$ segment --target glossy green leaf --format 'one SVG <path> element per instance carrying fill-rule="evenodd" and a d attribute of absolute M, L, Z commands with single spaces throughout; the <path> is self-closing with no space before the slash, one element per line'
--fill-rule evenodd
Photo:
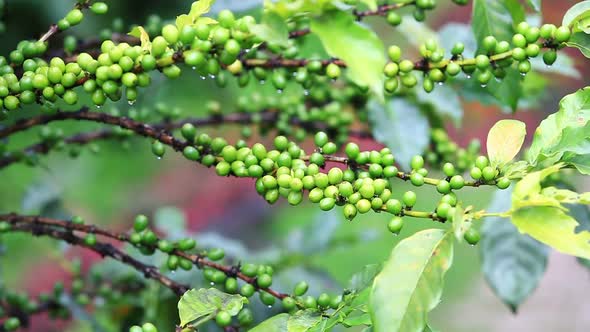
<path fill-rule="evenodd" d="M 248 303 L 248 299 L 240 295 L 232 295 L 224 293 L 215 288 L 208 289 L 202 288 L 200 289 L 192 289 L 188 291 L 183 295 L 178 303 L 178 307 L 180 320 L 180 325 L 184 327 L 188 325 L 197 326 L 215 317 L 216 313 L 221 310 L 226 311 L 233 316 L 237 315 L 242 308 L 244 303 Z"/>
<path fill-rule="evenodd" d="M 489 217 L 484 220 L 481 230 L 482 237 L 479 247 L 483 273 L 488 284 L 499 298 L 515 312 L 521 303 L 528 298 L 537 286 L 546 269 L 548 250 L 546 246 L 527 235 L 521 234 L 515 226 L 511 223 L 509 218 Z M 508 191 L 497 191 L 488 210 L 492 212 L 501 212 L 509 210 L 511 205 L 511 201 Z"/>
<path fill-rule="evenodd" d="M 392 98 L 383 105 L 375 101 L 371 101 L 368 105 L 368 116 L 374 138 L 391 149 L 401 167 L 405 168 L 408 167 L 411 159 L 414 155 L 422 154 L 429 144 L 430 125 L 428 119 L 416 105 L 404 99 L 398 98 Z"/>
<path fill-rule="evenodd" d="M 577 32 L 573 34 L 572 35 L 570 39 L 566 44 L 567 46 L 572 47 L 578 48 L 583 55 L 587 58 L 590 58 L 590 34 L 588 34 L 584 32 Z"/>
<path fill-rule="evenodd" d="M 590 17 L 590 1 L 581 1 L 570 8 L 564 15 L 562 21 L 562 25 L 571 28 L 575 32 L 582 30 L 578 23 Z"/>
<path fill-rule="evenodd" d="M 427 315 L 440 301 L 442 293 L 444 275 L 452 263 L 453 251 L 453 233 L 438 229 L 429 229 L 417 233 L 401 241 L 393 250 L 381 273 L 375 278 L 371 294 L 370 305 L 374 332 L 422 332 L 427 325 Z"/>
<path fill-rule="evenodd" d="M 434 40 L 439 44 L 442 42 L 436 32 L 428 27 L 428 25 L 418 22 L 409 15 L 407 15 L 402 18 L 401 24 L 397 26 L 396 30 L 400 32 L 406 39 L 410 44 L 414 46 L 419 47 L 425 43 L 429 40 Z"/>
<path fill-rule="evenodd" d="M 276 13 L 285 19 L 304 14 L 315 16 L 322 15 L 324 11 L 328 11 L 336 9 L 335 2 L 334 0 L 309 0 L 287 1 L 282 1 L 264 0 L 264 10 L 271 11 Z"/>
<path fill-rule="evenodd" d="M 548 116 L 539 126 L 536 130 L 531 146 L 527 154 L 527 159 L 533 166 L 539 163 L 552 164 L 561 161 L 568 163 L 577 160 L 581 165 L 580 170 L 584 169 L 583 163 L 585 159 L 581 158 L 590 154 L 590 87 L 587 87 L 565 97 L 560 102 L 559 111 Z"/>
<path fill-rule="evenodd" d="M 288 47 L 289 31 L 287 25 L 284 19 L 280 16 L 274 12 L 266 12 L 263 16 L 260 24 L 257 24 L 250 27 L 251 32 L 259 37 L 263 40 L 276 45 L 284 47 Z"/>
<path fill-rule="evenodd" d="M 494 97 L 497 103 L 507 107 L 514 112 L 516 111 L 519 105 L 519 102 L 523 96 L 523 85 L 524 83 L 521 75 L 513 68 L 506 68 L 506 75 L 502 80 L 498 81 L 494 79 L 489 81 L 484 90 Z"/>
<path fill-rule="evenodd" d="M 489 131 L 487 138 L 487 151 L 490 162 L 493 167 L 501 167 L 509 162 L 517 155 L 521 148 L 526 134 L 526 126 L 523 122 L 516 120 L 500 120 Z"/>
<path fill-rule="evenodd" d="M 292 315 L 285 313 L 276 315 L 266 320 L 248 331 L 252 332 L 303 332 L 307 331 L 312 327 L 320 322 L 321 318 L 317 313 L 307 310 L 305 311 L 299 311 Z"/>
<path fill-rule="evenodd" d="M 354 17 L 347 13 L 340 11 L 329 11 L 317 18 L 312 19 L 310 25 L 311 31 L 319 37 L 325 49 L 329 55 L 343 60 L 347 65 L 346 75 L 354 82 L 367 87 L 380 99 L 383 99 L 383 68 L 386 63 L 384 46 L 380 38 L 371 30 L 355 21 Z"/>

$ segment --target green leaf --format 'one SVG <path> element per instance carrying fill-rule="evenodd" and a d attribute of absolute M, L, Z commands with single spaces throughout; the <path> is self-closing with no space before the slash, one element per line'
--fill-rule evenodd
<path fill-rule="evenodd" d="M 371 286 L 376 275 L 380 272 L 382 268 L 382 264 L 372 264 L 364 266 L 362 271 L 354 274 L 351 279 L 349 285 L 350 288 L 359 291 L 364 289 L 367 287 Z"/>
<path fill-rule="evenodd" d="M 517 209 L 521 205 L 517 205 L 521 203 L 528 197 L 533 196 L 541 192 L 541 181 L 550 175 L 554 173 L 559 171 L 563 166 L 563 164 L 557 164 L 542 170 L 531 173 L 527 175 L 515 185 L 512 194 L 513 208 L 516 204 Z"/>
<path fill-rule="evenodd" d="M 512 16 L 516 14 L 510 12 L 510 2 L 503 0 L 474 0 L 473 5 L 472 26 L 476 39 L 478 42 L 478 52 L 482 52 L 482 46 L 481 44 L 484 38 L 491 35 L 502 41 L 511 41 L 513 33 L 513 20 Z"/>
<path fill-rule="evenodd" d="M 375 0 L 360 0 L 360 2 L 365 4 L 368 8 L 368 9 L 373 11 L 377 10 L 378 6 L 377 1 Z"/>
<path fill-rule="evenodd" d="M 175 24 L 180 32 L 182 29 L 185 25 L 190 25 L 194 24 L 202 15 L 208 13 L 211 7 L 215 0 L 199 0 L 192 3 L 190 12 L 187 14 L 183 14 L 177 17 Z M 212 24 L 217 23 L 214 19 L 208 18 L 208 20 L 201 22 L 208 24 Z"/>
<path fill-rule="evenodd" d="M 430 125 L 427 118 L 415 104 L 411 103 L 405 99 L 397 98 L 392 98 L 383 105 L 373 100 L 368 103 L 368 116 L 374 138 L 385 145 L 392 150 L 399 164 L 403 167 L 409 167 L 411 158 L 415 155 L 422 154 L 429 144 Z"/>
<path fill-rule="evenodd" d="M 578 163 L 588 161 L 584 157 L 590 154 L 590 87 L 587 87 L 565 97 L 560 102 L 559 111 L 548 116 L 539 126 L 536 130 L 531 146 L 527 154 L 527 159 L 533 166 L 545 161 L 545 164 L 551 164 L 562 161 L 572 164 L 576 159 Z M 581 164 L 579 169 L 583 170 L 585 165 Z"/>
<path fill-rule="evenodd" d="M 470 227 L 471 223 L 467 221 L 465 214 L 465 210 L 458 204 L 455 208 L 455 213 L 453 216 L 452 226 L 453 228 L 454 234 L 457 240 L 461 242 L 465 233 Z"/>
<path fill-rule="evenodd" d="M 590 259 L 590 231 L 584 231 L 577 233 L 575 231 L 579 224 L 575 219 L 568 215 L 561 209 L 557 207 L 547 206 L 533 206 L 517 209 L 512 215 L 512 222 L 518 229 L 522 233 L 528 234 L 537 240 L 550 246 L 560 252 L 571 255 L 583 258 Z"/>
<path fill-rule="evenodd" d="M 487 138 L 487 151 L 490 161 L 492 167 L 501 167 L 508 163 L 517 155 L 521 148 L 526 134 L 526 124 L 517 120 L 500 120 L 489 131 Z"/>
<path fill-rule="evenodd" d="M 369 87 L 372 92 L 381 100 L 383 99 L 383 68 L 386 63 L 384 46 L 380 38 L 371 30 L 359 24 L 352 15 L 341 11 L 330 11 L 317 18 L 313 18 L 310 25 L 311 31 L 319 37 L 325 49 L 329 55 L 343 60 L 347 66 L 346 72 L 349 79 L 358 84 Z"/>
<path fill-rule="evenodd" d="M 289 37 L 289 31 L 285 20 L 280 16 L 274 12 L 267 12 L 263 16 L 260 24 L 257 24 L 250 27 L 251 32 L 265 41 L 282 47 L 286 47 L 290 44 L 288 43 Z"/>
<path fill-rule="evenodd" d="M 577 33 L 573 33 L 569 41 L 564 44 L 568 45 L 566 46 L 578 48 L 581 52 L 586 58 L 590 58 L 590 34 L 589 34 L 582 32 L 575 32 Z"/>
<path fill-rule="evenodd" d="M 286 1 L 280 1 L 264 0 L 264 9 L 276 13 L 285 19 L 288 19 L 292 17 L 306 15 L 317 16 L 322 14 L 327 11 L 336 9 L 335 2 L 334 0 L 308 0 Z"/>
<path fill-rule="evenodd" d="M 176 207 L 170 206 L 165 206 L 157 209 L 154 215 L 154 224 L 156 229 L 163 234 L 165 234 L 167 238 L 178 239 L 186 234 L 186 219 L 184 214 L 182 210 Z"/>
<path fill-rule="evenodd" d="M 448 85 L 441 85 L 443 86 L 438 86 L 430 93 L 425 92 L 424 89 L 416 89 L 417 98 L 422 103 L 428 103 L 433 107 L 437 114 L 450 118 L 456 127 L 460 127 L 463 114 L 463 107 L 457 91 Z"/>
<path fill-rule="evenodd" d="M 430 29 L 427 25 L 417 21 L 413 19 L 410 15 L 407 15 L 402 18 L 402 23 L 395 29 L 403 35 L 410 44 L 414 46 L 419 47 L 425 43 L 429 40 L 434 40 L 438 44 L 440 44 L 439 37 L 436 32 Z"/>
<path fill-rule="evenodd" d="M 205 289 L 192 289 L 186 292 L 181 298 L 178 304 L 180 323 L 182 327 L 189 325 L 195 327 L 215 317 L 216 313 L 221 310 L 226 311 L 232 316 L 237 315 L 242 308 L 244 303 L 248 303 L 248 299 L 240 295 L 232 295 L 224 293 L 214 288 Z"/>
<path fill-rule="evenodd" d="M 537 12 L 541 12 L 542 7 L 541 2 L 541 0 L 527 0 L 527 3 Z"/>
<path fill-rule="evenodd" d="M 129 35 L 133 36 L 140 39 L 140 46 L 143 51 L 150 51 L 151 49 L 151 43 L 149 35 L 142 26 L 135 26 L 129 33 Z"/>
<path fill-rule="evenodd" d="M 590 18 L 590 1 L 581 1 L 573 6 L 564 14 L 562 22 L 562 26 L 566 26 L 570 28 L 573 32 L 577 32 L 583 29 L 579 25 L 580 22 Z"/>
<path fill-rule="evenodd" d="M 581 78 L 581 74 L 575 66 L 574 60 L 564 52 L 561 52 L 553 65 L 547 66 L 543 61 L 541 57 L 538 57 L 530 59 L 532 66 L 533 70 L 538 72 L 547 73 L 554 73 L 562 75 L 573 78 Z M 527 74 L 526 80 L 529 76 Z"/>
<path fill-rule="evenodd" d="M 427 324 L 427 315 L 440 301 L 442 293 L 444 275 L 452 263 L 453 251 L 453 233 L 438 229 L 429 229 L 417 233 L 401 241 L 393 250 L 381 273 L 375 279 L 371 293 L 370 306 L 374 332 L 422 332 Z"/>
<path fill-rule="evenodd" d="M 526 235 L 521 234 L 508 218 L 490 217 L 484 220 L 481 230 L 482 238 L 479 247 L 483 273 L 487 282 L 497 296 L 515 312 L 520 304 L 535 290 L 541 277 L 545 272 L 548 254 L 548 247 Z M 505 191 L 496 191 L 491 205 L 488 210 L 492 212 L 502 212 L 510 209 L 511 202 L 509 194 Z"/>
<path fill-rule="evenodd" d="M 500 105 L 504 105 L 510 108 L 514 113 L 519 106 L 519 101 L 523 95 L 523 85 L 522 76 L 513 68 L 506 68 L 506 75 L 501 81 L 491 80 L 486 87 L 487 92 L 492 95 Z"/>
<path fill-rule="evenodd" d="M 299 311 L 292 315 L 285 313 L 279 314 L 264 321 L 255 327 L 249 330 L 251 332 L 304 332 L 320 322 L 321 318 L 318 314 L 310 310 Z"/>

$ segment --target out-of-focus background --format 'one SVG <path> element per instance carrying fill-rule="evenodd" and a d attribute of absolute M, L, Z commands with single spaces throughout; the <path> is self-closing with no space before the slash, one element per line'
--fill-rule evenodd
<path fill-rule="evenodd" d="M 41 167 L 33 168 L 17 163 L 0 172 L 0 211 L 34 213 L 42 209 L 55 214 L 84 216 L 87 221 L 120 230 L 128 229 L 135 214 L 142 213 L 153 216 L 180 211 L 186 223 L 186 232 L 194 233 L 201 244 L 226 247 L 228 254 L 256 261 L 276 262 L 282 272 L 277 287 L 288 289 L 298 280 L 306 279 L 313 285 L 322 285 L 335 292 L 345 286 L 350 277 L 365 265 L 383 261 L 397 241 L 420 229 L 439 226 L 430 221 L 410 220 L 400 236 L 394 237 L 384 228 L 389 216 L 370 213 L 359 217 L 352 223 L 344 222 L 339 209 L 325 213 L 307 203 L 295 208 L 281 201 L 271 207 L 256 194 L 252 181 L 217 177 L 214 172 L 169 153 L 160 161 L 152 155 L 147 140 L 133 139 L 128 146 L 117 142 L 100 143 L 98 154 L 85 148 L 78 159 L 70 159 L 65 152 L 56 152 L 41 159 Z M 537 289 L 515 315 L 497 299 L 486 285 L 479 270 L 478 247 L 458 246 L 453 266 L 448 274 L 442 303 L 432 315 L 433 326 L 443 331 L 479 331 L 483 332 L 516 331 L 590 331 L 590 271 L 577 263 L 574 258 L 555 253 L 551 254 L 547 272 Z M 55 281 L 67 277 L 59 257 L 64 250 L 68 258 L 81 257 L 85 263 L 100 261 L 96 255 L 62 246 L 52 241 L 23 235 L 10 235 L 2 238 L 3 251 L 0 260 L 0 281 L 10 287 L 27 290 L 33 294 L 49 290 Z M 550 86 L 535 108 L 522 109 L 515 115 L 503 113 L 500 109 L 471 102 L 464 103 L 465 116 L 461 128 L 449 127 L 449 133 L 463 145 L 476 136 L 483 141 L 490 126 L 500 118 L 514 117 L 526 121 L 530 132 L 545 116 L 557 110 L 559 98 L 588 83 L 589 67 L 573 52 L 576 67 L 582 74 L 577 78 L 549 75 Z M 131 107 L 125 102 L 104 106 L 125 109 L 132 107 L 139 109 L 163 103 L 189 116 L 206 115 L 204 106 L 207 100 L 219 100 L 226 109 L 233 106 L 239 91 L 234 81 L 222 90 L 210 80 L 204 80 L 187 70 L 178 80 L 172 81 L 155 78 L 153 86 Z M 19 40 L 37 37 L 71 8 L 73 1 L 55 0 L 8 0 L 2 19 L 6 30 L 2 35 L 1 54 L 6 56 Z M 83 24 L 68 31 L 80 38 L 95 36 L 99 30 L 111 27 L 113 17 L 122 17 L 125 25 L 142 24 L 155 12 L 166 20 L 190 9 L 190 0 L 130 1 L 107 1 L 111 11 L 104 17 L 89 15 Z M 440 0 L 436 9 L 428 15 L 427 23 L 434 29 L 451 21 L 468 23 L 472 7 L 457 7 L 449 1 Z M 577 1 L 547 1 L 543 2 L 543 22 L 559 24 L 564 12 Z M 41 318 L 32 323 L 31 331 L 87 331 L 88 324 L 56 324 Z M 228 7 L 238 11 L 246 8 L 248 13 L 259 17 L 261 1 L 218 1 L 214 9 Z M 408 42 L 378 18 L 368 20 L 388 42 L 404 45 Z M 482 207 L 490 200 L 493 191 L 465 189 L 464 200 Z M 239 127 L 226 126 L 207 130 L 214 134 L 222 134 L 232 141 L 239 139 Z M 37 132 L 33 130 L 14 137 L 13 146 L 25 146 L 36 141 Z M 286 249 L 296 253 L 290 260 L 304 262 L 301 268 L 292 268 L 289 260 L 276 260 Z M 434 194 L 419 191 L 420 205 L 427 209 L 434 201 Z M 169 235 L 185 231 L 181 225 L 166 225 Z M 358 141 L 364 149 L 379 147 L 368 141 Z M 276 93 L 273 88 L 253 87 L 266 93 Z M 192 271 L 191 280 L 200 280 L 200 273 Z M 252 140 L 270 141 L 255 134 Z M 407 189 L 401 183 L 398 194 Z M 171 315 L 175 312 L 175 305 L 171 302 Z M 59 45 L 60 36 L 51 45 Z M 124 269 L 113 263 L 112 267 Z"/>

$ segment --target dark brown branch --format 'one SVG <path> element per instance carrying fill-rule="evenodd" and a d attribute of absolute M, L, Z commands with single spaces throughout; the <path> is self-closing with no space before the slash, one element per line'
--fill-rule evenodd
<path fill-rule="evenodd" d="M 131 267 L 140 272 L 147 278 L 155 280 L 172 291 L 177 295 L 180 296 L 189 290 L 189 286 L 178 283 L 160 273 L 156 267 L 145 264 L 116 248 L 112 244 L 104 242 L 98 242 L 94 245 L 90 246 L 85 243 L 83 238 L 73 233 L 72 230 L 77 230 L 76 225 L 65 221 L 59 221 L 33 216 L 20 216 L 13 214 L 0 216 L 1 219 L 12 224 L 12 230 L 17 231 L 28 232 L 36 236 L 42 235 L 61 240 L 73 245 L 84 247 L 95 252 L 103 257 L 107 256 L 119 261 Z M 94 233 L 105 235 L 110 233 L 106 231 L 100 231 L 93 227 Z M 68 224 L 72 225 L 69 227 L 63 227 Z M 88 229 L 85 230 L 90 233 Z"/>
<path fill-rule="evenodd" d="M 47 235 L 55 238 L 64 240 L 69 243 L 86 247 L 97 252 L 103 256 L 109 256 L 114 258 L 133 267 L 148 277 L 156 280 L 171 289 L 176 293 L 181 290 L 185 290 L 181 294 L 188 290 L 188 286 L 176 284 L 170 279 L 160 274 L 155 267 L 146 265 L 125 254 L 107 243 L 100 243 L 94 246 L 87 246 L 81 237 L 70 238 L 61 234 L 73 234 L 72 231 L 76 231 L 88 234 L 90 233 L 99 235 L 122 242 L 131 243 L 129 235 L 115 232 L 97 227 L 93 225 L 75 224 L 69 221 L 42 217 L 38 216 L 23 216 L 15 214 L 9 214 L 5 215 L 0 215 L 0 219 L 13 225 L 13 229 L 20 230 L 29 231 L 35 234 Z M 249 277 L 238 271 L 232 266 L 227 266 L 208 260 L 201 255 L 191 254 L 176 249 L 169 254 L 172 254 L 187 259 L 194 263 L 196 267 L 201 268 L 205 266 L 211 268 L 224 272 L 227 276 L 234 276 L 258 288 L 255 278 Z M 269 288 L 259 288 L 264 291 L 279 299 L 286 298 L 288 294 L 281 293 Z M 152 249 L 158 249 L 154 245 Z"/>

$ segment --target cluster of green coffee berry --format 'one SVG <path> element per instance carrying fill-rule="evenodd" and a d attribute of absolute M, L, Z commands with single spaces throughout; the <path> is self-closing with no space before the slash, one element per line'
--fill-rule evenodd
<path fill-rule="evenodd" d="M 481 142 L 477 139 L 471 140 L 466 148 L 459 147 L 456 142 L 452 141 L 445 130 L 442 128 L 432 128 L 430 136 L 430 145 L 425 154 L 425 159 L 428 165 L 433 166 L 442 166 L 447 163 L 452 163 L 455 167 L 458 173 L 462 173 L 470 169 L 479 155 L 481 148 Z"/>
<path fill-rule="evenodd" d="M 458 43 L 451 49 L 452 59 L 444 59 L 445 51 L 432 39 L 421 45 L 420 50 L 423 60 L 416 63 L 406 59 L 402 61 L 402 52 L 398 46 L 392 46 L 387 50 L 391 61 L 384 67 L 384 73 L 387 78 L 385 84 L 385 90 L 391 93 L 395 92 L 400 84 L 405 87 L 411 88 L 418 84 L 418 77 L 412 72 L 416 70 L 424 72 L 423 87 L 426 92 L 431 92 L 434 88 L 436 83 L 441 83 L 463 71 L 467 76 L 474 75 L 479 83 L 484 86 L 493 78 L 500 79 L 504 78 L 508 68 L 516 61 L 518 70 L 523 76 L 531 70 L 531 64 L 529 59 L 539 56 L 542 52 L 541 48 L 547 48 L 542 57 L 546 65 L 552 65 L 556 60 L 557 55 L 556 50 L 560 48 L 570 39 L 571 33 L 570 29 L 564 26 L 558 27 L 551 24 L 545 24 L 539 28 L 530 26 L 527 22 L 520 22 L 516 28 L 516 34 L 512 37 L 512 41 L 499 41 L 493 36 L 489 36 L 483 39 L 481 46 L 482 52 L 472 59 L 463 58 L 464 47 L 463 43 Z"/>
<path fill-rule="evenodd" d="M 64 296 L 70 298 L 79 305 L 85 306 L 91 303 L 92 299 L 99 298 L 108 301 L 118 301 L 126 294 L 117 288 L 124 287 L 131 290 L 131 285 L 138 285 L 142 281 L 136 280 L 135 275 L 115 283 L 104 280 L 101 275 L 94 272 L 88 281 L 81 275 L 81 265 L 79 261 L 75 260 L 70 265 L 73 279 L 68 290 L 66 288 L 62 282 L 56 282 L 51 293 L 41 293 L 37 297 L 33 297 L 26 293 L 14 291 L 0 286 L 0 300 L 3 304 L 0 308 L 0 318 L 4 318 L 0 329 L 3 328 L 3 331 L 13 331 L 18 329 L 28 322 L 28 317 L 37 313 L 46 312 L 51 319 L 60 319 L 65 320 L 70 319 L 71 314 L 70 308 L 63 301 Z M 3 222 L 0 229 L 5 229 L 7 225 Z M 16 316 L 10 316 L 16 314 Z"/>
<path fill-rule="evenodd" d="M 453 191 L 461 189 L 466 185 L 496 185 L 503 190 L 511 184 L 509 180 L 487 165 L 487 157 L 481 156 L 476 159 L 476 167 L 472 169 L 473 182 L 466 182 L 452 163 L 444 164 L 445 179 L 436 179 L 426 178 L 428 170 L 424 168 L 424 159 L 420 156 L 415 156 L 411 162 L 412 173 L 400 172 L 395 165 L 395 158 L 389 149 L 385 148 L 380 151 L 361 151 L 356 143 L 347 143 L 345 150 L 347 157 L 338 157 L 333 155 L 338 149 L 336 144 L 329 141 L 328 135 L 323 132 L 316 133 L 314 140 L 317 150 L 309 155 L 294 142 L 283 136 L 275 137 L 273 150 L 268 151 L 264 145 L 257 143 L 250 148 L 245 144 L 230 145 L 224 138 L 212 138 L 206 134 L 197 135 L 193 126 L 188 126 L 181 131 L 188 144 L 183 151 L 184 156 L 190 160 L 199 162 L 207 166 L 215 166 L 216 172 L 219 176 L 251 177 L 256 179 L 255 185 L 257 192 L 273 205 L 282 195 L 292 205 L 299 205 L 303 200 L 305 191 L 309 192 L 308 196 L 310 201 L 319 204 L 320 209 L 327 211 L 333 209 L 336 205 L 343 206 L 344 217 L 351 220 L 359 213 L 386 211 L 397 216 L 409 215 L 443 221 L 453 217 L 446 208 L 438 209 L 433 213 L 411 211 L 416 202 L 416 194 L 412 191 L 404 192 L 402 202 L 392 197 L 392 189 L 390 179 L 397 178 L 410 181 L 414 186 L 434 185 L 439 193 L 452 198 L 445 198 L 451 207 L 457 203 Z M 152 145 L 152 153 L 161 158 L 165 152 L 165 145 L 156 140 Z M 332 167 L 325 173 L 319 170 L 325 167 L 328 160 L 346 165 L 346 168 Z M 475 169 L 481 166 L 481 173 L 479 177 Z"/>

